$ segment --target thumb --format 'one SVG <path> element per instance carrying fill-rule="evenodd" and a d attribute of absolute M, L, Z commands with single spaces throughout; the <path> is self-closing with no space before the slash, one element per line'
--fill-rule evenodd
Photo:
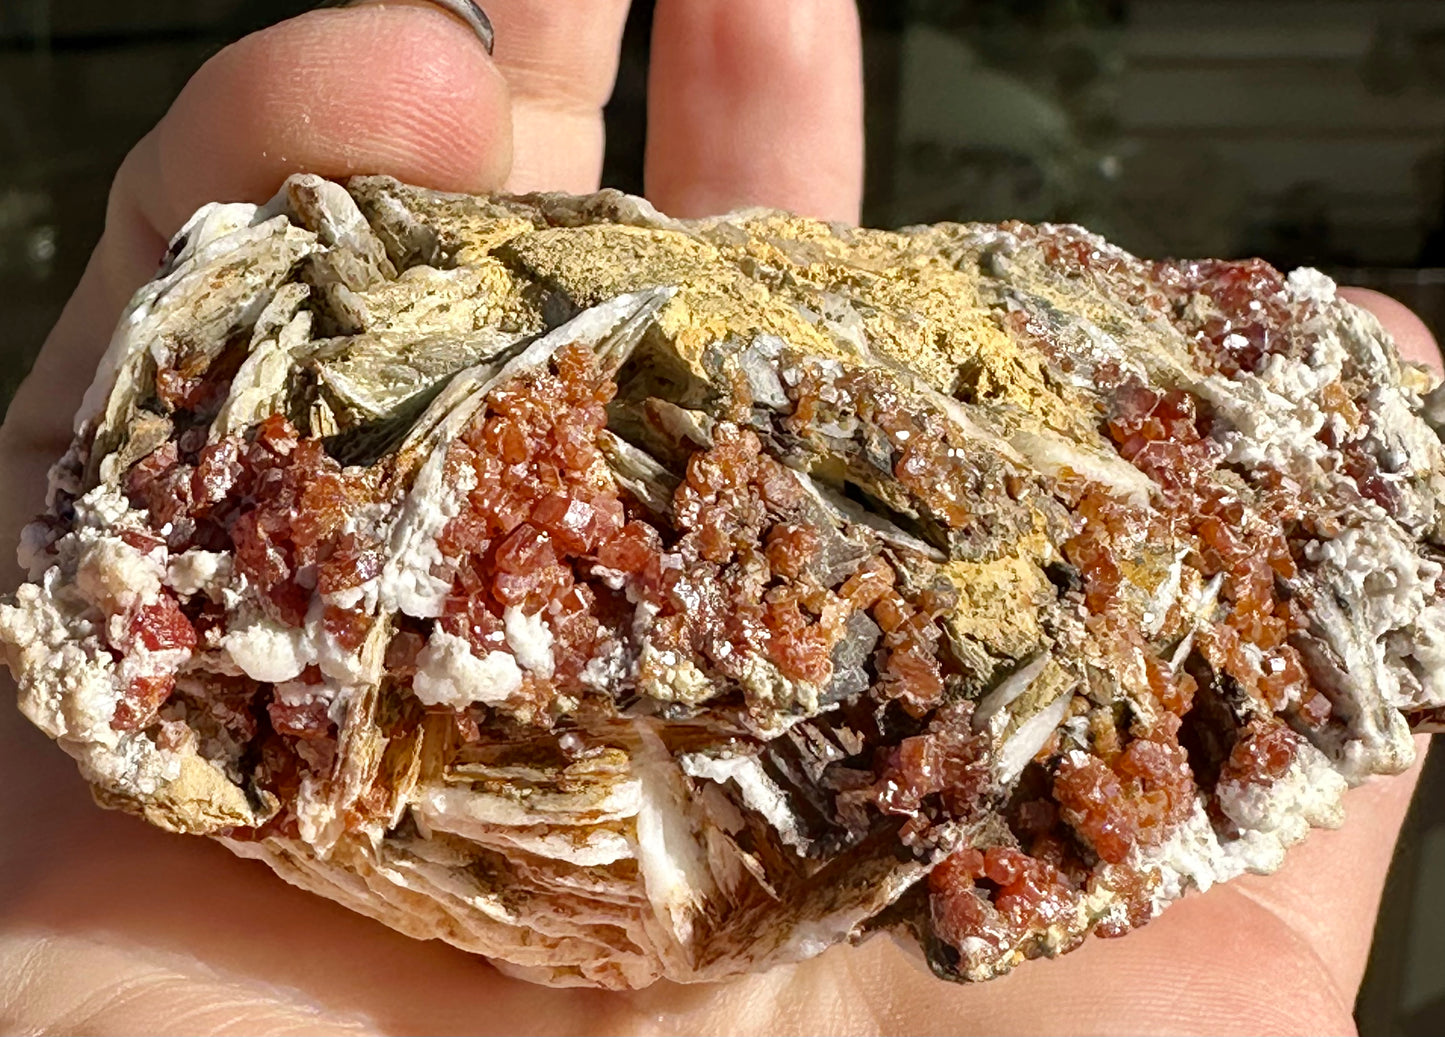
<path fill-rule="evenodd" d="M 71 416 L 126 300 L 154 272 L 168 241 L 195 209 L 210 201 L 266 201 L 291 172 L 308 171 L 331 177 L 380 172 L 436 189 L 480 192 L 500 188 L 511 166 L 511 115 L 507 86 L 473 31 L 435 6 L 391 3 L 311 12 L 243 38 L 215 55 L 191 79 L 162 120 L 125 158 L 111 191 L 104 232 L 75 292 L 10 407 L 0 438 L 0 483 L 9 489 L 0 507 L 0 542 L 14 543 L 21 525 L 41 510 L 46 468 L 69 446 Z M 11 584 L 19 577 L 11 557 L 0 557 L 0 583 Z"/>

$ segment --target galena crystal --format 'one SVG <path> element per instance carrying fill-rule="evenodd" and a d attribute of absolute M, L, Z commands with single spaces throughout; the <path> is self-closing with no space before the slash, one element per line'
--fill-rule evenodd
<path fill-rule="evenodd" d="M 1143 262 L 1072 226 L 946 225 L 883 233 L 758 211 L 687 223 L 623 194 L 481 198 L 437 194 L 376 177 L 340 184 L 298 175 L 269 206 L 209 205 L 188 224 L 123 319 L 52 479 L 49 509 L 24 538 L 31 579 L 0 610 L 0 633 L 25 713 L 77 760 L 100 800 L 172 830 L 209 835 L 294 882 L 418 937 L 439 937 L 540 982 L 618 987 L 710 979 L 797 959 L 882 929 L 920 944 L 940 975 L 975 980 L 1143 924 L 1190 889 L 1273 868 L 1311 826 L 1339 824 L 1344 788 L 1412 762 L 1411 733 L 1445 709 L 1445 473 L 1433 376 L 1401 360 L 1377 323 L 1308 269 L 1284 277 L 1262 262 Z"/>

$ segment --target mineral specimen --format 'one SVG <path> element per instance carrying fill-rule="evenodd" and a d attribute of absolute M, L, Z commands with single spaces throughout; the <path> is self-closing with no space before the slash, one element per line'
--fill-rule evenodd
<path fill-rule="evenodd" d="M 1274 867 L 1311 826 L 1339 824 L 1344 788 L 1412 761 L 1411 731 L 1445 710 L 1445 457 L 1437 431 L 1445 400 L 1425 370 L 1401 362 L 1379 325 L 1308 269 L 1284 277 L 1262 262 L 1143 262 L 1072 226 L 936 226 L 891 233 L 826 225 L 770 211 L 678 222 L 623 194 L 481 198 L 435 194 L 376 177 L 339 184 L 300 175 L 269 206 L 213 205 L 196 214 L 121 322 L 22 552 L 32 577 L 0 610 L 0 633 L 25 713 L 77 760 L 100 800 L 172 830 L 210 835 L 298 884 L 418 937 L 439 937 L 541 982 L 626 987 L 752 971 L 883 930 L 919 943 L 940 975 L 977 980 L 1142 924 L 1190 889 Z"/>

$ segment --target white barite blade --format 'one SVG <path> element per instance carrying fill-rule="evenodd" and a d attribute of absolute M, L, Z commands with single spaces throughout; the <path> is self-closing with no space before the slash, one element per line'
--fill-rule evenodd
<path fill-rule="evenodd" d="M 453 375 L 504 355 L 532 337 L 485 327 L 473 332 L 417 338 L 411 335 L 385 332 L 349 336 L 322 344 L 312 356 L 312 366 L 321 384 L 335 399 L 348 424 L 385 418 L 412 400 L 421 398 Z"/>
<path fill-rule="evenodd" d="M 257 321 L 248 355 L 232 379 L 227 397 L 211 426 L 209 436 L 211 443 L 226 436 L 239 435 L 272 414 L 284 414 L 294 377 L 294 367 L 312 347 L 312 315 L 301 310 L 311 291 L 306 285 L 291 283 L 280 288 Z"/>
<path fill-rule="evenodd" d="M 177 237 L 174 245 L 184 242 L 166 275 L 141 289 L 127 308 L 77 417 L 77 430 L 95 422 L 91 466 L 106 481 L 115 481 L 120 474 L 101 465 L 124 440 L 138 402 L 152 390 L 145 381 L 159 363 L 204 368 L 240 334 L 248 335 L 298 261 L 317 247 L 315 235 L 278 216 L 254 226 L 242 221 L 254 217 L 254 207 L 218 207 L 198 215 Z"/>
<path fill-rule="evenodd" d="M 662 305 L 675 294 L 676 288 L 664 287 L 621 295 L 588 309 L 531 342 L 521 353 L 499 364 L 488 360 L 459 372 L 416 423 L 400 451 L 407 454 L 426 444 L 444 442 L 468 423 L 490 390 L 518 375 L 546 364 L 556 352 L 570 345 L 581 345 L 611 359 L 625 358 Z"/>
<path fill-rule="evenodd" d="M 665 516 L 670 512 L 673 493 L 680 481 L 659 462 L 644 451 L 610 432 L 604 431 L 600 444 L 615 478 L 655 515 Z"/>

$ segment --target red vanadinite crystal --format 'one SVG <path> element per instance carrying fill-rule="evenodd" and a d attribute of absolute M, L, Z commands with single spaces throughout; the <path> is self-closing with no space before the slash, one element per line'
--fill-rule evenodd
<path fill-rule="evenodd" d="M 169 533 L 167 527 L 191 507 L 191 469 L 180 463 L 178 447 L 174 441 L 168 441 L 140 460 L 126 473 L 125 488 L 131 506 L 148 511 L 151 527 L 158 532 Z"/>
<path fill-rule="evenodd" d="M 993 898 L 994 907 L 1009 920 L 1014 931 L 1028 931 L 1060 921 L 1073 907 L 1078 895 L 1065 876 L 1048 863 L 1011 848 L 992 847 L 985 853 L 984 876 L 999 887 Z"/>
<path fill-rule="evenodd" d="M 619 533 L 601 545 L 597 552 L 597 561 L 602 567 L 632 575 L 643 573 L 657 559 L 662 547 L 661 539 L 657 531 L 646 523 L 634 520 L 627 523 Z"/>
<path fill-rule="evenodd" d="M 930 910 L 933 929 L 941 940 L 957 948 L 965 947 L 970 939 L 982 940 L 995 949 L 1002 948 L 1007 937 L 984 891 L 977 890 L 975 880 L 984 873 L 984 854 L 979 850 L 968 848 L 949 855 L 929 873 Z"/>
<path fill-rule="evenodd" d="M 161 651 L 177 649 L 193 649 L 196 644 L 196 633 L 190 622 L 181 611 L 177 600 L 164 592 L 156 601 L 138 607 L 131 615 L 128 625 L 128 632 L 132 645 L 140 645 L 151 651 Z"/>
<path fill-rule="evenodd" d="M 274 700 L 267 704 L 267 712 L 273 729 L 279 734 L 310 740 L 328 738 L 335 734 L 335 726 L 328 714 L 328 702 L 319 698 L 297 705 Z"/>
<path fill-rule="evenodd" d="M 1221 769 L 1220 785 L 1234 784 L 1241 785 L 1250 784 L 1269 786 L 1285 774 L 1294 760 L 1301 743 L 1300 737 L 1283 722 L 1273 717 L 1254 717 L 1244 726 L 1228 758 Z"/>
<path fill-rule="evenodd" d="M 1077 909 L 1080 893 L 1067 876 L 1051 863 L 1009 847 L 995 846 L 981 852 L 969 847 L 951 855 L 934 868 L 929 877 L 930 905 L 934 929 L 939 937 L 955 947 L 965 948 L 977 940 L 996 951 L 1013 947 L 1052 924 L 1069 919 Z M 1026 953 L 1038 953 L 1036 948 L 1025 947 Z"/>
<path fill-rule="evenodd" d="M 825 685 L 833 673 L 829 656 L 831 645 L 827 631 L 804 614 L 796 601 L 784 598 L 767 603 L 765 621 L 770 633 L 767 646 L 767 653 L 772 662 L 787 676 L 819 686 Z"/>
<path fill-rule="evenodd" d="M 570 566 L 562 563 L 550 533 L 530 524 L 521 524 L 497 548 L 493 560 L 495 571 L 491 592 L 502 606 L 520 606 L 526 614 L 536 613 L 551 601 L 571 588 L 574 578 Z"/>
<path fill-rule="evenodd" d="M 1131 378 L 1115 389 L 1108 429 L 1122 456 L 1146 473 L 1167 491 L 1177 491 L 1192 485 L 1202 473 L 1213 470 L 1223 455 L 1216 444 L 1204 438 L 1198 427 L 1197 405 L 1193 397 L 1178 389 L 1162 392 Z"/>
<path fill-rule="evenodd" d="M 383 556 L 380 545 L 355 533 L 347 532 L 333 539 L 329 545 L 329 552 L 320 562 L 317 568 L 317 590 L 324 595 L 354 588 L 378 576 L 383 568 Z"/>
<path fill-rule="evenodd" d="M 1061 808 L 1063 818 L 1087 839 L 1100 858 L 1111 863 L 1124 863 L 1134 844 L 1157 845 L 1193 809 L 1195 786 L 1185 751 L 1175 743 L 1136 738 L 1111 763 L 1082 752 L 1071 753 L 1060 763 L 1054 782 L 1054 796 Z"/>
<path fill-rule="evenodd" d="M 241 444 L 234 438 L 227 438 L 203 448 L 191 476 L 191 497 L 199 507 L 208 507 L 226 499 L 232 488 L 245 472 L 241 459 Z"/>
<path fill-rule="evenodd" d="M 343 608 L 328 604 L 323 607 L 322 617 L 324 628 L 340 647 L 348 651 L 355 651 L 363 645 L 375 621 L 373 617 L 352 609 Z"/>
<path fill-rule="evenodd" d="M 940 806 L 949 818 L 968 819 L 979 808 L 990 783 L 992 761 L 988 739 L 972 731 L 973 703 L 961 702 L 938 709 L 925 734 L 905 739 L 886 755 L 875 790 L 876 803 L 884 813 L 913 814 L 921 809 L 930 796 L 938 796 Z"/>
<path fill-rule="evenodd" d="M 765 553 L 771 570 L 776 574 L 790 580 L 799 579 L 803 574 L 808 564 L 817 553 L 820 543 L 817 533 L 808 527 L 789 523 L 773 526 L 767 535 Z"/>
<path fill-rule="evenodd" d="M 158 711 L 173 691 L 179 660 L 152 661 L 147 653 L 192 651 L 197 645 L 196 631 L 181 610 L 176 599 L 163 591 L 158 599 L 134 608 L 126 618 L 124 638 L 110 646 L 140 667 L 141 672 L 131 677 L 119 701 L 111 722 L 113 728 L 124 730 L 138 730 L 150 726 Z"/>
<path fill-rule="evenodd" d="M 477 419 L 450 448 L 445 462 L 453 480 L 474 483 L 462 511 L 450 521 L 437 541 L 453 584 L 441 623 L 442 629 L 469 639 L 480 653 L 507 649 L 501 614 L 512 606 L 529 616 L 541 613 L 552 635 L 553 671 L 548 685 L 559 691 L 576 692 L 582 671 L 609 636 L 599 616 L 613 608 L 584 583 L 596 565 L 630 577 L 655 567 L 662 538 L 641 520 L 627 521 L 626 508 L 596 442 L 607 420 L 606 404 L 616 387 L 598 372 L 593 354 L 579 346 L 560 350 L 550 371 L 530 372 L 492 391 Z"/>
<path fill-rule="evenodd" d="M 160 708 L 170 696 L 175 686 L 175 674 L 137 676 L 131 679 L 117 705 L 111 721 L 112 728 L 119 730 L 141 730 L 153 723 Z"/>
<path fill-rule="evenodd" d="M 1260 259 L 1240 261 L 1209 260 L 1155 265 L 1161 281 L 1183 301 L 1196 294 L 1210 301 L 1212 312 L 1197 326 L 1181 322 L 1187 334 L 1191 332 L 1197 357 L 1227 377 L 1258 370 L 1264 358 L 1272 353 L 1300 354 L 1304 344 L 1296 339 L 1297 318 L 1303 307 L 1290 299 L 1282 273 Z"/>

